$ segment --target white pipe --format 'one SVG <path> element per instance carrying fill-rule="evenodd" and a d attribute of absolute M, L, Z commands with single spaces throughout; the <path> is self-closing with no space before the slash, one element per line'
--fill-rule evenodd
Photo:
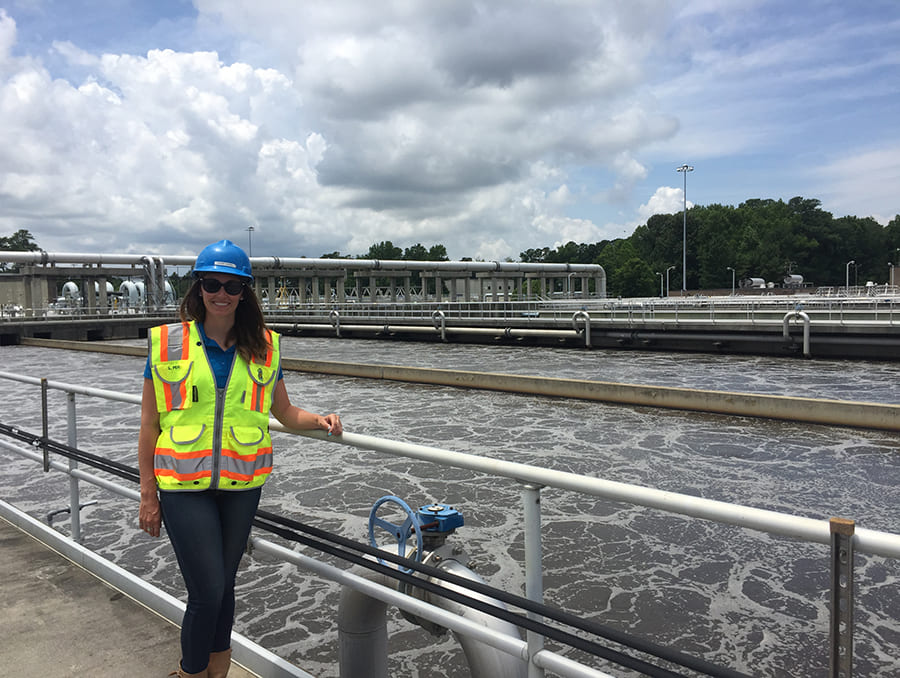
<path fill-rule="evenodd" d="M 409 612 L 414 615 L 430 621 L 440 626 L 470 635 L 488 645 L 522 660 L 527 660 L 527 650 L 524 641 L 494 631 L 468 619 L 462 619 L 451 613 L 425 602 L 376 583 L 353 573 L 314 559 L 292 550 L 256 537 L 250 537 L 254 548 L 281 558 L 296 565 L 340 584 L 349 586 L 367 595 Z"/>
<path fill-rule="evenodd" d="M 544 650 L 542 650 L 533 656 L 532 660 L 535 665 L 559 675 L 569 678 L 616 678 L 610 674 L 596 670 L 578 663 L 563 656 Z"/>
<path fill-rule="evenodd" d="M 253 267 L 268 269 L 296 268 L 300 269 L 389 270 L 401 270 L 469 272 L 556 272 L 561 274 L 572 272 L 605 275 L 604 268 L 595 264 L 583 264 L 480 261 L 418 261 L 414 260 L 328 259 L 280 257 L 250 257 Z M 21 252 L 1 251 L 0 261 L 29 264 L 58 264 L 67 263 L 78 264 L 143 265 L 146 260 L 160 255 L 81 253 L 59 252 Z M 193 266 L 196 256 L 166 255 L 166 264 Z"/>
<path fill-rule="evenodd" d="M 387 604 L 349 586 L 343 586 L 341 594 L 338 618 L 341 678 L 355 678 L 362 675 L 368 678 L 387 678 L 387 652 L 388 642 L 386 616 Z M 474 637 L 454 630 L 454 635 L 464 651 L 473 678 L 525 678 L 527 663 Z M 459 618 L 469 620 L 492 632 L 520 640 L 518 628 L 510 623 L 428 591 L 412 588 L 411 596 L 447 611 Z M 437 568 L 456 576 L 482 583 L 482 578 L 452 557 L 438 561 Z M 359 567 L 352 571 L 366 580 L 395 591 L 399 582 L 383 574 Z M 431 582 L 481 601 L 506 609 L 504 603 L 432 577 Z M 423 622 L 413 615 L 412 620 Z"/>
<path fill-rule="evenodd" d="M 497 650 L 466 635 L 453 632 L 462 647 L 468 661 L 472 678 L 525 678 L 529 664 Z M 515 625 L 443 597 L 438 594 L 427 592 L 425 596 L 426 600 L 463 618 L 469 619 L 498 633 L 519 639 L 519 630 Z M 448 573 L 484 584 L 480 576 L 456 560 L 447 558 L 441 561 L 437 567 Z M 454 590 L 473 598 L 505 609 L 505 605 L 495 600 L 449 583 L 435 579 L 431 580 L 450 590 Z"/>
<path fill-rule="evenodd" d="M 338 615 L 339 651 L 339 669 L 341 678 L 388 678 L 388 640 L 386 614 L 388 605 L 385 601 L 363 593 L 345 584 L 341 590 Z M 356 566 L 353 570 L 366 579 L 386 588 L 393 588 L 395 581 L 385 575 Z"/>
<path fill-rule="evenodd" d="M 806 358 L 811 356 L 810 345 L 810 318 L 808 314 L 802 311 L 794 310 L 785 314 L 783 318 L 783 337 L 786 341 L 790 338 L 789 329 L 790 320 L 794 318 L 799 318 L 803 323 L 803 354 Z"/>
<path fill-rule="evenodd" d="M 572 324 L 574 329 L 578 332 L 578 321 L 580 320 L 584 322 L 585 330 L 584 328 L 585 336 L 585 346 L 589 348 L 591 347 L 591 319 L 589 313 L 581 309 L 572 316 Z"/>

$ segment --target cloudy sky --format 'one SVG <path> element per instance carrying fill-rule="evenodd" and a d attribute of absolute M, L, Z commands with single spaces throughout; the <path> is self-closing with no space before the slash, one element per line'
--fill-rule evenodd
<path fill-rule="evenodd" d="M 900 209 L 900 1 L 796 0 L 377 0 L 0 0 L 0 236 L 26 228 L 45 251 L 191 254 L 222 236 L 251 247 L 254 255 L 319 256 L 325 253 L 362 254 L 374 243 L 389 239 L 397 246 L 444 244 L 451 258 L 516 259 L 524 249 L 628 236 L 653 213 L 678 212 L 684 200 L 682 163 L 695 167 L 687 177 L 688 204 L 739 204 L 748 198 L 817 198 L 834 215 L 872 216 L 886 224 Z"/>

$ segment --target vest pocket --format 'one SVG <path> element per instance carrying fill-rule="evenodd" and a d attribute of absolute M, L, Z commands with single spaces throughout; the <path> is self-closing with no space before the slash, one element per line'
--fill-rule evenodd
<path fill-rule="evenodd" d="M 176 446 L 188 446 L 192 445 L 201 439 L 207 426 L 202 425 L 184 425 L 174 426 L 170 428 L 169 435 L 171 442 Z"/>
<path fill-rule="evenodd" d="M 153 365 L 155 377 L 154 382 L 156 391 L 158 411 L 172 411 L 188 409 L 193 402 L 192 375 L 193 360 L 175 360 L 157 363 Z"/>
<path fill-rule="evenodd" d="M 233 426 L 229 428 L 231 436 L 237 445 L 244 446 L 249 446 L 258 447 L 265 439 L 266 433 L 261 427 L 255 426 Z"/>

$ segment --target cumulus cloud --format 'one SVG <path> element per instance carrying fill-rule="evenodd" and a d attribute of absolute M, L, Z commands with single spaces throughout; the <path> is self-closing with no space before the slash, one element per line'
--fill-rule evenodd
<path fill-rule="evenodd" d="M 682 211 L 685 205 L 683 189 L 662 186 L 658 188 L 650 199 L 637 210 L 641 221 L 637 223 L 645 222 L 650 217 L 656 214 L 669 214 Z M 689 200 L 685 202 L 688 209 L 693 208 L 693 203 Z"/>
<path fill-rule="evenodd" d="M 288 3 L 277 0 L 197 0 L 180 16 L 153 16 L 141 27 L 139 11 L 127 12 L 128 37 L 60 31 L 74 3 L 46 0 L 44 15 L 57 17 L 42 42 L 34 24 L 21 44 L 13 10 L 0 12 L 0 233 L 27 227 L 45 249 L 191 253 L 214 238 L 242 239 L 254 225 L 254 252 L 314 256 L 336 250 L 352 256 L 385 239 L 401 245 L 444 243 L 451 257 L 514 258 L 525 249 L 622 235 L 609 213 L 632 226 L 654 213 L 681 210 L 682 191 L 659 186 L 669 179 L 654 176 L 654 166 L 674 167 L 673 158 L 744 152 L 770 140 L 772 127 L 759 123 L 781 110 L 761 95 L 774 81 L 782 91 L 792 74 L 770 77 L 781 62 L 824 79 L 810 42 L 783 36 L 734 46 L 740 24 L 760 2 L 724 5 L 697 0 L 681 11 L 664 0 L 601 3 L 564 0 L 514 0 L 434 2 L 335 0 L 325 3 Z M 122 0 L 145 13 L 157 5 Z"/>

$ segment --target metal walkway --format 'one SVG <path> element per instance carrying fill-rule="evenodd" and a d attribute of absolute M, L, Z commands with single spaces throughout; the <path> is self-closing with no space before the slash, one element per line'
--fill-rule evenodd
<path fill-rule="evenodd" d="M 179 658 L 179 628 L 109 585 L 0 517 L 0 599 L 3 611 L 3 632 L 0 638 L 0 674 L 28 678 L 69 678 L 73 676 L 149 678 L 161 678 L 175 669 Z M 249 678 L 255 675 L 234 664 L 229 674 L 235 678 Z"/>

